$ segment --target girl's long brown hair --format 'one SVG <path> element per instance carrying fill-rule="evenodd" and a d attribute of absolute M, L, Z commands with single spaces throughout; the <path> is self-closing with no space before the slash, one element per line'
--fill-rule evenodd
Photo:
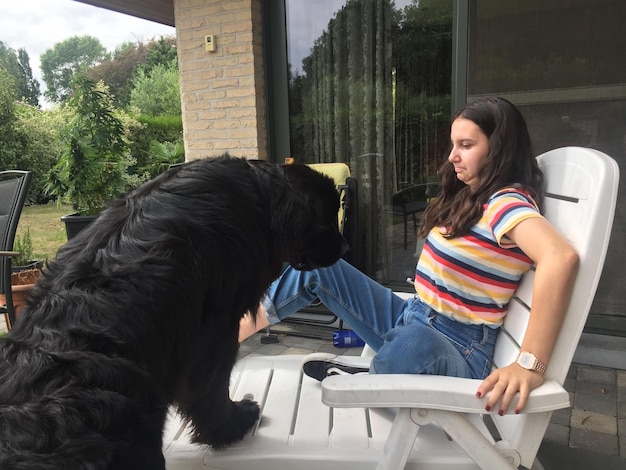
<path fill-rule="evenodd" d="M 526 123 L 520 111 L 507 99 L 496 97 L 490 97 L 467 104 L 457 111 L 452 119 L 465 118 L 475 123 L 488 138 L 488 153 L 485 165 L 478 176 L 480 181 L 474 190 L 457 178 L 453 164 L 446 159 L 439 171 L 441 186 L 440 192 L 424 213 L 423 222 L 418 235 L 423 238 L 428 234 L 433 227 L 442 226 L 446 228 L 446 236 L 453 238 L 467 234 L 471 227 L 477 223 L 483 212 L 483 206 L 496 191 L 508 186 L 517 186 L 529 192 L 535 201 L 540 204 L 543 182 L 543 174 L 538 166 L 532 150 L 531 141 Z"/>

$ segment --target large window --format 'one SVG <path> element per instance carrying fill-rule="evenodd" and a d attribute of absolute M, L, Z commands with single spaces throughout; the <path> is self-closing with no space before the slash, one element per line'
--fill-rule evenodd
<path fill-rule="evenodd" d="M 626 213 L 623 208 L 626 197 L 624 171 L 626 160 L 626 61 L 622 60 L 626 34 L 623 21 L 626 16 L 626 3 L 621 0 L 553 0 L 549 2 L 538 0 L 501 1 L 497 0 L 478 0 L 470 3 L 468 82 L 468 99 L 497 94 L 508 98 L 519 106 L 527 120 L 536 152 L 540 153 L 553 148 L 570 145 L 590 147 L 603 151 L 616 159 L 622 170 L 616 215 L 607 258 L 588 324 L 588 328 L 626 335 L 626 276 L 622 273 L 626 261 Z"/>
<path fill-rule="evenodd" d="M 275 160 L 290 155 L 303 162 L 347 162 L 359 183 L 361 269 L 381 282 L 402 285 L 404 279 L 412 276 L 418 250 L 411 213 L 430 195 L 438 166 L 446 155 L 453 93 L 454 106 L 488 95 L 501 95 L 518 105 L 527 119 L 536 153 L 569 144 L 596 148 L 614 157 L 624 172 L 626 157 L 626 61 L 621 60 L 626 39 L 626 3 L 621 0 L 509 0 L 268 0 L 267 16 L 281 24 L 268 27 L 273 43 L 283 47 L 270 62 L 273 90 L 284 90 L 284 95 L 273 96 L 271 113 L 284 114 L 272 133 Z M 626 178 L 622 177 L 609 253 L 588 324 L 590 330 L 626 335 L 626 277 L 622 273 L 626 260 L 626 215 L 624 202 Z M 453 58 L 453 30 L 456 48 Z"/>
<path fill-rule="evenodd" d="M 378 0 L 286 0 L 286 12 L 288 65 L 289 145 L 291 156 L 302 162 L 347 162 L 359 184 L 359 267 L 377 280 L 387 283 L 402 282 L 413 275 L 418 247 L 415 234 L 415 222 L 419 222 L 420 213 L 413 210 L 421 208 L 434 188 L 437 169 L 445 155 L 449 140 L 452 40 L 452 0 L 423 0 L 419 2 Z"/>

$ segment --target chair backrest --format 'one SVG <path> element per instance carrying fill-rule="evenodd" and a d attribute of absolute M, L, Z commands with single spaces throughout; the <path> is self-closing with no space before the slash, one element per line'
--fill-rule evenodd
<path fill-rule="evenodd" d="M 357 213 L 357 184 L 356 179 L 352 177 L 348 165 L 344 163 L 318 163 L 316 164 L 308 164 L 311 168 L 330 177 L 334 180 L 339 193 L 341 203 L 338 215 L 339 228 L 350 248 L 343 258 L 351 264 L 358 268 L 362 268 L 358 263 Z"/>
<path fill-rule="evenodd" d="M 575 247 L 580 257 L 580 265 L 569 307 L 546 373 L 546 378 L 554 380 L 562 385 L 565 380 L 590 309 L 602 270 L 608 246 L 616 203 L 619 177 L 619 170 L 615 161 L 601 152 L 587 148 L 565 147 L 546 152 L 537 158 L 546 180 L 544 207 L 544 215 Z M 524 277 L 511 304 L 504 324 L 498 337 L 494 359 L 496 366 L 509 364 L 516 359 L 526 328 L 532 304 L 532 290 L 534 274 L 532 269 Z M 529 435 L 519 436 L 526 433 L 524 423 L 520 426 L 519 420 L 531 421 L 538 418 L 532 415 L 493 417 L 503 439 L 514 441 L 528 441 Z M 537 438 L 540 442 L 543 436 L 542 432 Z"/>
<path fill-rule="evenodd" d="M 12 251 L 17 228 L 20 217 L 30 184 L 32 177 L 31 172 L 18 170 L 0 171 L 0 251 Z M 0 256 L 0 294 L 7 294 L 7 309 L 10 318 L 12 315 L 12 309 L 10 293 L 11 288 L 10 284 L 11 274 L 11 258 L 7 256 Z M 13 321 L 14 317 L 9 319 Z"/>

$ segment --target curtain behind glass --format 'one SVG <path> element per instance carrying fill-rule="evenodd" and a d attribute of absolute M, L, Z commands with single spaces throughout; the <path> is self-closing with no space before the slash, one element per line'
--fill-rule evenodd
<path fill-rule="evenodd" d="M 361 251 L 362 269 L 380 279 L 388 279 L 387 269 L 384 207 L 389 204 L 394 168 L 391 109 L 392 98 L 391 77 L 391 7 L 387 0 L 352 0 L 341 6 L 322 33 L 316 38 L 308 56 L 302 59 L 302 70 L 292 74 L 290 82 L 291 145 L 295 159 L 306 162 L 348 162 L 359 184 L 359 230 Z"/>

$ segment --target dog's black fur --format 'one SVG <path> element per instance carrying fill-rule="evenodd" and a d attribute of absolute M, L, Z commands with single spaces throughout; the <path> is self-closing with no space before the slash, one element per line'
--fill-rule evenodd
<path fill-rule="evenodd" d="M 162 432 L 169 404 L 173 404 L 193 424 L 194 440 L 220 448 L 242 438 L 259 417 L 258 405 L 252 401 L 233 402 L 228 398 L 229 377 L 237 355 L 239 321 L 247 310 L 254 311 L 268 286 L 279 275 L 284 261 L 304 270 L 331 265 L 347 248 L 337 228 L 338 197 L 333 181 L 303 165 L 280 166 L 264 162 L 252 162 L 227 156 L 191 162 L 172 169 L 115 202 L 93 223 L 59 250 L 56 260 L 49 263 L 13 330 L 0 342 L 0 469 L 165 469 L 162 451 Z"/>

